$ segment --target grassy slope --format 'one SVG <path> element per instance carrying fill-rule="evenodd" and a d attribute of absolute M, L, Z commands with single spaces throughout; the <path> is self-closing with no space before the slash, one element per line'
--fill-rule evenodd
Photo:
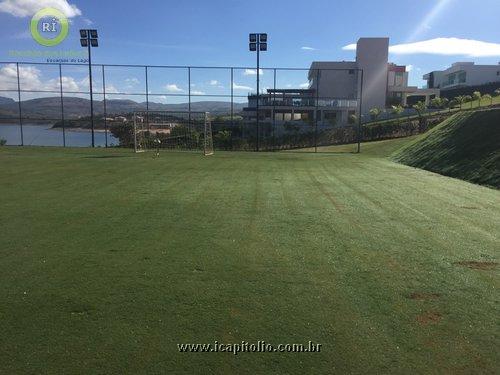
<path fill-rule="evenodd" d="M 394 159 L 404 164 L 477 183 L 500 188 L 500 109 L 495 110 L 467 112 L 456 114 L 435 128 L 406 145 L 395 153 Z"/>
<path fill-rule="evenodd" d="M 165 154 L 159 159 L 119 150 L 82 150 L 1 148 L 0 273 L 0 373 L 257 373 L 448 373 L 495 372 L 499 363 L 498 348 L 498 270 L 475 270 L 456 264 L 461 261 L 498 261 L 500 214 L 500 192 L 397 164 L 380 156 L 392 150 L 390 141 L 368 144 L 363 155 L 220 153 L 208 158 L 189 153 Z M 211 343 L 215 340 L 228 343 L 262 340 L 272 344 L 314 341 L 323 344 L 322 353 L 276 354 L 177 353 L 177 342 Z"/>

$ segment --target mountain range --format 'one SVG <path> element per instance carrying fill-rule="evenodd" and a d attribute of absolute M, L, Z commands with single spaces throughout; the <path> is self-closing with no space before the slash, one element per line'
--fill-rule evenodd
<path fill-rule="evenodd" d="M 47 97 L 21 101 L 21 106 L 23 118 L 58 121 L 61 117 L 61 102 L 60 97 Z M 106 112 L 107 116 L 115 116 L 138 111 L 145 111 L 147 106 L 146 102 L 136 102 L 131 100 L 115 99 L 114 100 L 106 99 Z M 67 119 L 75 119 L 90 115 L 90 100 L 76 97 L 64 97 L 64 117 Z M 201 101 L 201 102 L 191 102 L 191 111 L 209 112 L 216 115 L 226 115 L 230 113 L 231 109 L 231 103 L 222 101 Z M 19 103 L 10 98 L 0 97 L 0 119 L 4 121 L 10 119 L 17 119 L 19 116 L 18 112 Z M 149 111 L 188 111 L 189 103 L 169 104 L 165 104 L 149 101 Z M 102 116 L 104 113 L 104 102 L 94 100 L 94 114 Z M 233 103 L 233 110 L 234 114 L 238 114 L 247 105 L 242 103 Z"/>

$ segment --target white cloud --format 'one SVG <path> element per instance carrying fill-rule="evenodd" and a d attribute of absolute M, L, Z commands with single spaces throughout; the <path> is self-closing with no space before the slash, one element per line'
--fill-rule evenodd
<path fill-rule="evenodd" d="M 299 85 L 299 87 L 303 89 L 305 89 L 309 88 L 309 82 L 306 82 Z"/>
<path fill-rule="evenodd" d="M 131 78 L 126 78 L 125 81 L 128 85 L 136 85 L 140 83 L 139 79 L 135 78 L 137 77 L 133 77 Z"/>
<path fill-rule="evenodd" d="M 411 72 L 414 68 L 414 66 L 410 64 L 408 65 L 406 65 L 406 70 L 407 72 Z"/>
<path fill-rule="evenodd" d="M 215 86 L 219 85 L 219 81 L 217 80 L 210 80 L 209 84 L 213 86 Z"/>
<path fill-rule="evenodd" d="M 191 93 L 193 95 L 205 95 L 205 92 L 197 90 L 192 90 Z"/>
<path fill-rule="evenodd" d="M 69 92 L 82 91 L 88 91 L 89 77 L 85 77 L 79 81 L 72 77 L 68 76 L 62 76 L 60 80 L 59 77 L 46 80 L 44 80 L 41 72 L 38 68 L 31 66 L 19 66 L 19 78 L 22 89 L 27 91 L 34 90 L 52 91 L 59 92 L 62 83 L 63 91 Z M 15 64 L 7 64 L 0 69 L 0 87 L 11 90 L 17 90 L 17 72 Z"/>
<path fill-rule="evenodd" d="M 107 94 L 111 94 L 118 93 L 119 92 L 116 87 L 112 84 L 106 84 L 106 92 Z"/>
<path fill-rule="evenodd" d="M 38 10 L 48 7 L 56 8 L 66 15 L 69 18 L 82 15 L 82 13 L 75 4 L 69 4 L 67 0 L 4 0 L 0 2 L 0 12 L 8 13 L 16 17 L 32 17 Z"/>
<path fill-rule="evenodd" d="M 419 42 L 401 44 L 392 46 L 389 49 L 390 52 L 396 54 L 425 54 L 448 55 L 459 55 L 471 57 L 485 57 L 500 56 L 500 44 L 469 39 L 451 38 L 437 38 Z"/>
<path fill-rule="evenodd" d="M 241 85 L 236 84 L 238 83 L 233 82 L 233 89 L 236 90 L 252 91 L 253 90 L 252 87 Z"/>
<path fill-rule="evenodd" d="M 256 69 L 245 69 L 243 73 L 243 75 L 247 76 L 250 75 L 256 75 L 257 73 Z M 259 74 L 261 75 L 265 74 L 264 73 L 262 69 L 259 69 Z"/>
<path fill-rule="evenodd" d="M 351 51 L 355 51 L 357 46 L 354 42 L 353 44 L 349 44 L 343 47 L 342 46 L 342 50 Z"/>
<path fill-rule="evenodd" d="M 314 51 L 318 49 L 311 47 L 307 46 L 303 46 L 302 45 L 301 50 Z"/>
<path fill-rule="evenodd" d="M 164 86 L 165 89 L 170 92 L 182 92 L 184 91 L 175 84 L 168 84 Z"/>
<path fill-rule="evenodd" d="M 424 54 L 447 55 L 452 55 L 472 57 L 493 57 L 500 56 L 500 44 L 468 39 L 463 39 L 451 37 L 443 37 L 417 42 L 394 45 L 389 47 L 389 52 L 395 54 Z M 344 50 L 356 50 L 356 44 L 350 44 L 341 48 Z"/>

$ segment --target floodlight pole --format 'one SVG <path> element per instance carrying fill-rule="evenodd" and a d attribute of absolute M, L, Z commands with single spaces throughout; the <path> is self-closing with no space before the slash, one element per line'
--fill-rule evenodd
<path fill-rule="evenodd" d="M 256 115 L 257 116 L 256 120 L 257 140 L 256 147 L 257 145 L 257 151 L 259 151 L 260 138 L 259 133 L 260 135 L 260 124 L 259 107 L 260 93 L 259 95 L 260 87 L 260 34 L 257 34 L 257 69 L 256 74 L 257 80 L 256 84 L 257 94 Z"/>
<path fill-rule="evenodd" d="M 89 34 L 87 38 L 88 42 L 88 58 L 89 64 L 88 62 L 89 72 L 89 79 L 90 99 L 91 121 L 92 144 L 93 149 L 95 147 L 95 143 L 94 124 L 94 118 L 93 99 L 93 95 L 92 74 L 92 70 L 91 53 L 90 36 Z"/>
<path fill-rule="evenodd" d="M 80 42 L 82 47 L 87 47 L 88 53 L 89 82 L 90 97 L 91 121 L 92 147 L 95 147 L 95 136 L 94 119 L 93 96 L 92 71 L 92 67 L 91 48 L 98 46 L 98 37 L 97 30 L 93 29 L 80 29 Z"/>
<path fill-rule="evenodd" d="M 260 98 L 260 51 L 267 51 L 267 33 L 256 33 L 254 34 L 250 34 L 250 51 L 257 51 L 257 67 L 256 74 L 257 80 L 256 84 L 257 88 L 256 99 L 256 131 L 257 135 L 256 146 L 256 151 L 259 151 L 260 147 L 260 136 L 259 138 L 260 130 L 260 120 L 259 116 Z"/>

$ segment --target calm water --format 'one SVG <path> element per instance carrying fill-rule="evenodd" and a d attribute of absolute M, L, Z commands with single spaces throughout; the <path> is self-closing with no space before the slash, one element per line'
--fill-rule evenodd
<path fill-rule="evenodd" d="M 24 145 L 43 146 L 63 146 L 63 134 L 62 130 L 56 130 L 50 129 L 51 125 L 43 124 L 44 125 L 23 124 L 23 131 Z M 66 146 L 71 147 L 87 147 L 91 146 L 91 132 L 83 131 L 71 131 L 66 129 L 65 134 L 66 142 Z M 0 139 L 7 139 L 7 145 L 21 145 L 21 134 L 19 124 L 0 124 Z M 105 132 L 95 132 L 95 146 L 105 147 Z M 108 146 L 118 145 L 119 141 L 108 132 Z"/>

